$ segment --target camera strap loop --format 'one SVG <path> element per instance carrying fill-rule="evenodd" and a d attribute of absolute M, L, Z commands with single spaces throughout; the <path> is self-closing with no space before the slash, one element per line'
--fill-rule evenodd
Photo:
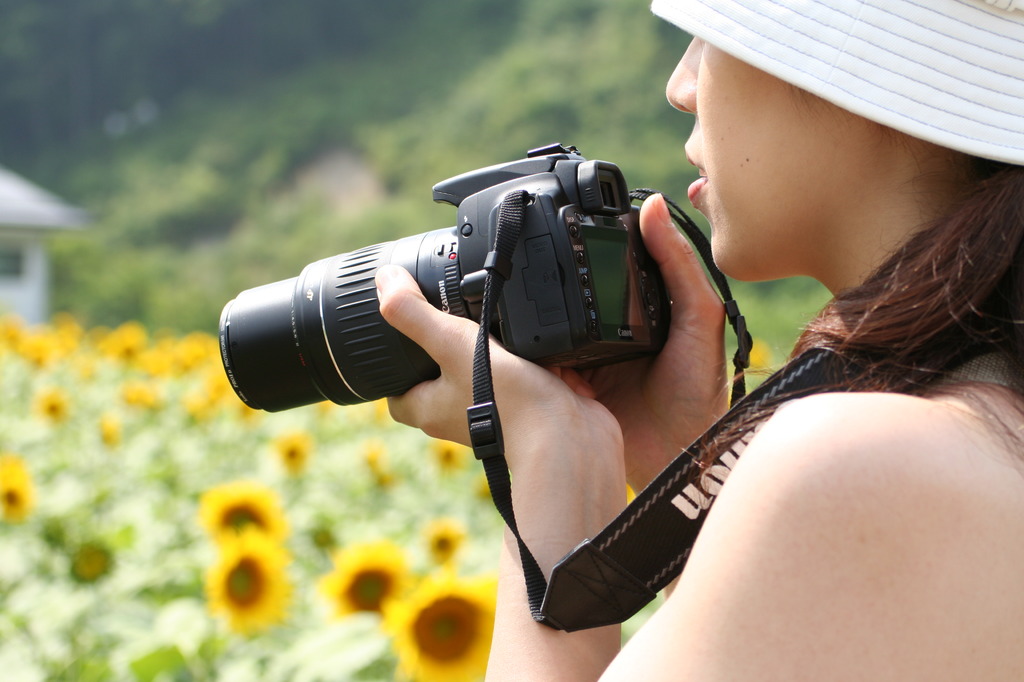
<path fill-rule="evenodd" d="M 728 321 L 734 332 L 737 340 L 737 348 L 733 358 L 734 371 L 731 403 L 736 404 L 746 393 L 745 381 L 743 371 L 749 367 L 752 338 L 747 329 L 745 318 L 740 312 L 739 307 L 732 294 L 730 285 L 726 277 L 714 263 L 710 241 L 691 218 L 679 206 L 675 201 L 663 195 L 673 220 L 685 234 L 705 265 L 710 277 L 719 291 L 723 300 Z M 658 193 L 656 189 L 638 188 L 630 191 L 630 197 L 635 200 L 643 201 Z"/>
<path fill-rule="evenodd" d="M 527 592 L 534 619 L 542 622 L 544 618 L 540 610 L 547 584 L 542 571 L 520 535 L 513 510 L 510 476 L 506 462 L 500 421 L 494 398 L 490 359 L 490 328 L 495 306 L 512 268 L 512 257 L 524 222 L 528 193 L 523 190 L 514 190 L 505 195 L 500 205 L 493 248 L 485 260 L 486 275 L 480 317 L 480 325 L 474 352 L 473 375 L 473 404 L 467 411 L 472 448 L 476 457 L 481 460 L 495 506 L 508 527 L 516 538 L 525 573 Z"/>

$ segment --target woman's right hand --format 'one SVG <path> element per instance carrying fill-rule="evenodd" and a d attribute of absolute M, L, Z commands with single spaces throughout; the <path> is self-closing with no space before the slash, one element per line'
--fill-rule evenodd
<path fill-rule="evenodd" d="M 606 521 L 611 510 L 620 508 L 625 496 L 622 456 L 622 437 L 618 422 L 603 404 L 595 400 L 588 387 L 571 375 L 565 382 L 559 369 L 547 369 L 511 354 L 492 338 L 490 350 L 495 402 L 500 412 L 507 462 L 518 482 L 531 482 L 517 487 L 519 493 L 539 496 L 544 507 L 565 506 L 564 514 L 579 514 L 571 508 L 600 509 L 599 497 L 609 496 L 608 507 L 596 515 Z M 398 266 L 384 266 L 376 273 L 381 313 L 389 323 L 421 347 L 440 365 L 440 377 L 418 384 L 401 396 L 389 398 L 389 408 L 396 421 L 422 429 L 430 436 L 469 444 L 466 408 L 472 404 L 473 353 L 480 326 L 470 320 L 446 314 L 428 303 L 410 274 Z M 582 528 L 570 531 L 575 536 Z"/>
<path fill-rule="evenodd" d="M 403 268 L 388 265 L 381 268 L 376 275 L 381 314 L 386 321 L 426 351 L 440 367 L 440 377 L 420 383 L 402 395 L 389 398 L 389 407 L 396 421 L 419 428 L 430 436 L 469 444 L 466 410 L 472 403 L 473 354 L 480 327 L 476 322 L 443 313 L 428 302 L 411 276 Z M 543 368 L 529 361 L 511 354 L 492 338 L 490 344 L 491 368 L 496 402 L 504 418 L 503 423 L 514 430 L 516 423 L 530 423 L 537 429 L 549 422 L 562 423 L 565 428 L 582 420 L 594 429 L 600 421 L 605 423 L 599 430 L 617 430 L 614 420 L 578 380 L 563 381 L 561 370 Z"/>

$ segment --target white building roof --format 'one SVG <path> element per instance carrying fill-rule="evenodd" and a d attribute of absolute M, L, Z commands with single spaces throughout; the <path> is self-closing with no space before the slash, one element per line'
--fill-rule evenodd
<path fill-rule="evenodd" d="M 0 167 L 0 226 L 51 228 L 68 228 L 79 227 L 87 222 L 88 217 L 85 211 L 67 204 L 57 197 L 1 166 Z"/>

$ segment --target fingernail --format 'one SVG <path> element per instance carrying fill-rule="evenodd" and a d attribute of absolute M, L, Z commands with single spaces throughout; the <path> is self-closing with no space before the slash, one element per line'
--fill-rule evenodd
<path fill-rule="evenodd" d="M 655 195 L 657 198 L 656 206 L 660 218 L 666 222 L 671 223 L 671 217 L 666 200 L 663 194 L 659 193 Z"/>
<path fill-rule="evenodd" d="M 393 286 L 396 277 L 395 268 L 399 266 L 385 265 L 378 269 L 375 275 L 375 285 L 379 294 L 389 291 Z"/>

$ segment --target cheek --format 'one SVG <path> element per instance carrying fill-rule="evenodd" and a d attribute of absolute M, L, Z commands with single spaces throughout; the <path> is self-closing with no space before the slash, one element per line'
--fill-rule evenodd
<path fill-rule="evenodd" d="M 731 173 L 721 173 L 710 185 L 709 220 L 712 225 L 712 244 L 716 263 L 729 276 L 743 281 L 775 279 L 797 273 L 802 268 L 798 262 L 804 250 L 802 246 L 811 236 L 804 227 L 807 215 L 801 208 L 795 195 L 799 181 L 780 171 L 777 165 L 756 163 L 744 157 L 744 162 Z"/>
<path fill-rule="evenodd" d="M 715 262 L 726 275 L 737 280 L 748 281 L 775 279 L 779 277 L 787 251 L 786 244 L 788 240 L 774 229 L 775 225 L 770 220 L 754 220 L 740 211 L 730 211 L 724 207 L 712 218 L 712 249 Z"/>

